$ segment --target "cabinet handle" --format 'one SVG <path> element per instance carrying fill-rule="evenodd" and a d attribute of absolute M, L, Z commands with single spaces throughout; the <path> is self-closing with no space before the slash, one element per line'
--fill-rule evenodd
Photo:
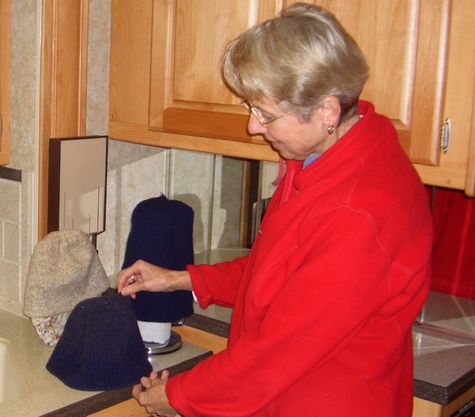
<path fill-rule="evenodd" d="M 450 118 L 446 118 L 443 123 L 442 125 L 441 132 L 441 149 L 444 154 L 447 154 L 449 145 L 451 129 L 451 122 Z"/>

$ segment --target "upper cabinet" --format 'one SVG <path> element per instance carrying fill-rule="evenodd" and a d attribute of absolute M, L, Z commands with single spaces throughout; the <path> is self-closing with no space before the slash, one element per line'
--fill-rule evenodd
<path fill-rule="evenodd" d="M 11 6 L 10 0 L 1 0 L 0 3 L 0 165 L 6 165 L 9 161 L 9 91 L 10 63 L 10 28 Z"/>
<path fill-rule="evenodd" d="M 110 138 L 160 146 L 193 149 L 255 159 L 277 160 L 277 154 L 259 137 L 251 137 L 246 133 L 247 114 L 237 99 L 224 86 L 220 72 L 220 57 L 227 42 L 254 24 L 274 16 L 292 1 L 258 0 L 143 0 L 139 2 L 112 0 L 110 111 Z M 317 0 L 316 3 L 332 11 L 357 41 L 368 59 L 371 75 L 361 97 L 375 103 L 377 111 L 388 116 L 396 127 L 402 145 L 426 183 L 467 190 L 468 195 L 474 193 L 473 162 L 470 158 L 470 133 L 472 122 L 475 59 L 471 53 L 475 46 L 472 22 L 475 8 L 471 0 L 389 0 L 377 2 L 366 0 Z M 448 148 L 441 150 L 441 130 L 446 119 L 450 119 L 450 133 Z"/>
<path fill-rule="evenodd" d="M 247 112 L 236 98 L 224 86 L 220 73 L 220 57 L 228 41 L 257 22 L 274 16 L 277 11 L 274 1 L 236 0 L 143 0 L 139 2 L 131 2 L 127 0 L 112 0 L 112 13 L 110 95 L 110 138 L 170 147 L 193 149 L 249 158 L 277 160 L 277 156 L 261 137 L 251 137 L 246 133 Z"/>
<path fill-rule="evenodd" d="M 473 135 L 473 110 L 475 78 L 473 74 L 475 69 L 475 31 L 473 23 L 475 16 L 475 3 L 470 0 L 397 0 L 373 2 L 366 0 L 353 1 L 343 0 L 320 0 L 316 2 L 332 11 L 357 41 L 368 60 L 371 74 L 361 97 L 374 103 L 378 112 L 387 115 L 392 121 L 398 132 L 401 144 L 408 154 L 425 183 L 445 187 L 464 189 L 468 195 L 475 195 L 475 138 L 470 149 L 470 140 Z"/>
<path fill-rule="evenodd" d="M 260 21 L 270 18 L 275 14 L 275 10 L 263 7 L 254 1 L 226 1 L 178 0 L 173 2 L 159 1 L 154 2 L 152 35 L 150 118 L 150 128 L 171 132 L 247 141 L 251 140 L 246 132 L 247 116 L 238 99 L 227 90 L 222 82 L 219 63 L 221 55 L 228 41 L 234 36 Z M 155 22 L 166 22 L 166 25 L 156 25 Z"/>
<path fill-rule="evenodd" d="M 439 126 L 442 132 L 447 134 L 447 144 L 441 143 L 441 147 L 446 149 L 440 151 L 438 162 L 435 166 L 416 164 L 416 168 L 426 184 L 463 190 L 470 196 L 475 196 L 475 53 L 475 24 L 475 3 L 471 0 L 451 0 L 450 8 L 449 32 L 445 64 L 445 83 L 443 83 L 442 116 L 442 124 L 446 121 L 446 130 Z M 419 114 L 416 107 L 414 111 L 414 118 L 425 116 Z"/>
<path fill-rule="evenodd" d="M 378 112 L 386 115 L 391 119 L 398 132 L 401 144 L 414 162 L 430 165 L 438 165 L 439 153 L 442 100 L 445 75 L 445 59 L 446 55 L 449 13 L 449 0 L 408 0 L 374 1 L 322 0 L 317 3 L 333 12 L 361 47 L 370 67 L 370 76 L 361 97 L 373 102 Z"/>

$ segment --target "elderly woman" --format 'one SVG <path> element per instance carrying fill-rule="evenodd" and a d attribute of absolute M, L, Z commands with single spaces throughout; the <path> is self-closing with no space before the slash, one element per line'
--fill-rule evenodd
<path fill-rule="evenodd" d="M 226 83 L 250 110 L 248 129 L 250 133 L 263 135 L 285 162 L 286 172 L 269 205 L 256 240 L 248 256 L 213 265 L 189 265 L 186 271 L 171 271 L 139 261 L 119 274 L 118 290 L 127 295 L 140 291 L 168 291 L 192 288 L 202 308 L 214 304 L 234 307 L 227 349 L 201 362 L 193 369 L 169 379 L 165 371 L 159 379 L 155 373 L 141 379 L 145 390 L 134 386 L 133 395 L 151 412 L 171 417 L 176 411 L 187 417 L 270 416 L 274 417 L 315 416 L 407 417 L 412 415 L 412 387 L 413 369 L 411 325 L 427 296 L 432 233 L 430 213 L 424 189 L 410 162 L 399 145 L 395 130 L 387 118 L 376 113 L 372 104 L 357 100 L 369 73 L 366 62 L 358 46 L 330 12 L 305 4 L 295 4 L 282 12 L 281 16 L 253 27 L 230 43 L 224 54 L 223 72 Z"/>

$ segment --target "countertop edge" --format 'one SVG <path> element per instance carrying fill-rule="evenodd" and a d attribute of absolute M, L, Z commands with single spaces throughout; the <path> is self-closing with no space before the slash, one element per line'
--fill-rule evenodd
<path fill-rule="evenodd" d="M 413 390 L 413 395 L 418 398 L 443 405 L 447 405 L 450 401 L 448 401 L 448 393 L 446 388 L 425 381 L 414 379 Z"/>
<path fill-rule="evenodd" d="M 106 391 L 56 410 L 39 416 L 40 417 L 83 417 L 93 413 L 97 412 L 114 405 L 127 400 L 131 398 L 131 387 L 121 389 Z M 212 352 L 209 351 L 190 359 L 184 361 L 168 368 L 171 376 L 190 369 L 203 360 L 212 355 Z"/>
<path fill-rule="evenodd" d="M 211 333 L 211 334 L 227 338 L 229 334 L 229 324 L 223 321 L 195 313 L 189 317 L 185 318 L 184 323 L 188 326 Z"/>
<path fill-rule="evenodd" d="M 440 404 L 445 406 L 449 404 L 469 389 L 475 385 L 475 368 L 453 382 L 449 386 L 444 387 L 420 380 L 414 378 L 414 395 L 419 398 Z"/>

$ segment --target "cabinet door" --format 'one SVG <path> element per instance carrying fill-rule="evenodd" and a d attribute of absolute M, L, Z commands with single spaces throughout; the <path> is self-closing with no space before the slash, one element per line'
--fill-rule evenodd
<path fill-rule="evenodd" d="M 150 64 L 153 0 L 132 1 L 128 0 L 111 0 L 111 40 L 110 63 L 110 77 L 109 120 L 112 125 L 119 124 L 130 126 L 130 136 L 134 137 L 139 126 L 148 128 L 149 99 L 150 89 Z"/>
<path fill-rule="evenodd" d="M 263 138 L 250 138 L 246 131 L 248 115 L 246 111 L 239 105 L 239 101 L 225 86 L 221 78 L 220 59 L 227 42 L 257 22 L 274 16 L 278 12 L 274 1 L 264 0 L 257 1 L 247 0 L 234 1 L 224 0 L 155 0 L 153 4 L 153 22 L 150 99 L 150 128 L 170 132 L 191 135 L 231 139 L 237 141 L 263 143 Z"/>
<path fill-rule="evenodd" d="M 10 0 L 2 0 L 0 3 L 0 165 L 8 164 L 9 160 L 9 83 L 10 61 L 10 27 L 11 5 Z"/>
<path fill-rule="evenodd" d="M 450 120 L 450 135 L 447 150 L 440 154 L 439 166 L 415 165 L 420 175 L 427 184 L 443 187 L 461 189 L 469 196 L 475 196 L 475 75 L 475 24 L 475 3 L 471 0 L 457 0 L 451 2 L 450 21 L 446 80 L 444 94 L 443 119 Z"/>
<path fill-rule="evenodd" d="M 375 103 L 378 111 L 390 117 L 398 131 L 401 143 L 413 161 L 421 164 L 438 165 L 444 83 L 449 10 L 449 0 L 388 0 L 384 1 L 358 0 L 319 0 L 314 2 L 332 11 L 361 46 L 369 62 L 372 73 L 361 97 Z M 178 133 L 252 141 L 245 132 L 246 114 L 237 108 L 238 101 L 224 86 L 220 77 L 219 58 L 227 42 L 233 37 L 258 21 L 274 16 L 279 10 L 270 2 L 211 0 L 155 0 L 153 14 L 152 59 L 151 67 L 150 128 Z M 293 1 L 284 1 L 285 7 Z"/>
<path fill-rule="evenodd" d="M 398 132 L 401 143 L 413 162 L 430 165 L 439 164 L 440 132 L 442 124 L 442 107 L 443 99 L 449 12 L 449 0 L 386 0 L 382 1 L 364 0 L 319 0 L 314 2 L 332 11 L 361 47 L 368 61 L 370 68 L 370 77 L 361 97 L 374 103 L 378 112 L 386 115 L 392 120 Z"/>

